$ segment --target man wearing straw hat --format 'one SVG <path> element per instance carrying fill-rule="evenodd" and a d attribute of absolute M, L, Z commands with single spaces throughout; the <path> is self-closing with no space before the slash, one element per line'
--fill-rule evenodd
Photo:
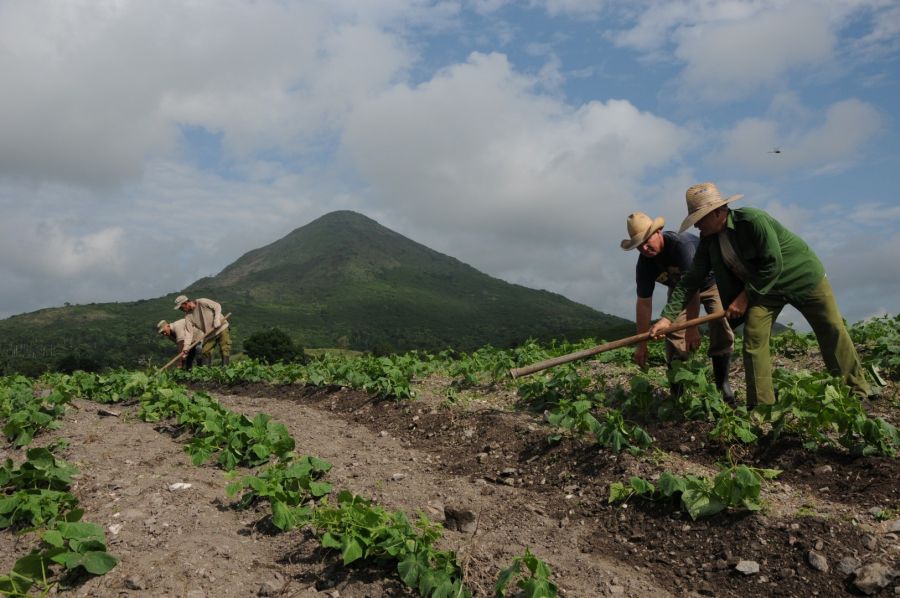
<path fill-rule="evenodd" d="M 185 318 L 194 330 L 195 340 L 203 338 L 211 332 L 215 331 L 215 337 L 204 342 L 200 360 L 211 365 L 213 350 L 218 346 L 223 366 L 228 365 L 230 361 L 231 342 L 228 322 L 223 319 L 221 305 L 216 302 L 206 298 L 190 299 L 185 295 L 179 295 L 175 300 L 175 309 L 185 313 Z"/>
<path fill-rule="evenodd" d="M 738 195 L 722 198 L 715 184 L 706 182 L 692 186 L 686 192 L 688 215 L 681 225 L 681 232 L 694 225 L 700 232 L 701 238 L 691 270 L 684 276 L 672 294 L 660 320 L 650 328 L 651 335 L 658 337 L 701 284 L 711 267 L 714 274 L 728 318 L 733 322 L 745 322 L 743 349 L 747 386 L 747 405 L 752 409 L 757 403 L 771 404 L 775 402 L 769 345 L 772 326 L 783 307 L 788 304 L 797 308 L 812 327 L 828 370 L 833 375 L 842 377 L 855 394 L 865 398 L 870 392 L 859 358 L 844 324 L 822 264 L 805 242 L 765 212 L 755 208 L 729 209 L 728 204 L 744 196 Z"/>
<path fill-rule="evenodd" d="M 628 216 L 627 223 L 628 239 L 621 241 L 621 248 L 626 251 L 637 249 L 640 254 L 636 267 L 636 284 L 637 288 L 636 315 L 637 333 L 641 334 L 650 329 L 653 293 L 656 282 L 667 286 L 669 298 L 683 274 L 690 270 L 699 240 L 694 234 L 662 230 L 666 221 L 661 217 L 654 219 L 642 212 L 636 212 Z M 734 336 L 728 323 L 724 318 L 709 323 L 710 347 L 708 353 L 712 360 L 715 382 L 727 402 L 733 403 L 734 397 L 728 379 Z M 693 293 L 685 308 L 678 313 L 676 324 L 698 316 L 700 302 L 708 313 L 721 312 L 723 308 L 716 285 L 709 271 L 701 283 L 697 292 Z M 688 329 L 670 333 L 666 337 L 666 361 L 669 366 L 673 360 L 685 360 L 700 345 L 700 336 L 696 326 Z M 641 368 L 645 367 L 647 356 L 647 342 L 642 342 L 635 349 L 634 359 Z M 677 396 L 681 391 L 680 385 L 672 384 L 672 393 Z"/>
<path fill-rule="evenodd" d="M 192 343 L 195 337 L 193 329 L 188 321 L 183 318 L 170 323 L 165 320 L 158 321 L 157 328 L 159 333 L 176 343 L 176 348 L 180 355 L 179 366 L 186 370 L 191 370 L 199 348 L 199 345 L 191 347 Z"/>

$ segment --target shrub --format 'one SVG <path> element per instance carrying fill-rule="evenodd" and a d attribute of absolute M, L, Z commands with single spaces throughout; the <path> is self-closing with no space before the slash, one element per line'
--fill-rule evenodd
<path fill-rule="evenodd" d="M 250 357 L 271 364 L 278 362 L 303 362 L 307 359 L 303 348 L 295 344 L 288 335 L 277 327 L 252 334 L 243 344 L 244 352 Z"/>

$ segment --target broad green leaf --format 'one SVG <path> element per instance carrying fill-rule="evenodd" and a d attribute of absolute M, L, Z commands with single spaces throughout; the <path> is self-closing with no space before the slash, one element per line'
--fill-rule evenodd
<path fill-rule="evenodd" d="M 354 537 L 350 537 L 343 548 L 342 553 L 344 567 L 363 556 L 363 548 L 359 541 Z"/>
<path fill-rule="evenodd" d="M 103 575 L 115 567 L 117 563 L 117 558 L 104 551 L 92 551 L 84 554 L 82 559 L 81 564 L 87 572 L 96 575 Z"/>

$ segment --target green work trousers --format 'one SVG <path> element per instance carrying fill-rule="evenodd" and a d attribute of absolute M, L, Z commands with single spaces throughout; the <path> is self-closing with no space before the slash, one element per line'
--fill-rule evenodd
<path fill-rule="evenodd" d="M 748 404 L 774 404 L 775 398 L 772 377 L 770 342 L 771 331 L 777 317 L 785 305 L 789 303 L 799 310 L 812 328 L 816 336 L 822 356 L 828 370 L 833 376 L 841 376 L 854 393 L 864 398 L 869 395 L 870 389 L 855 348 L 845 326 L 828 279 L 824 276 L 822 280 L 802 301 L 789 301 L 782 297 L 768 294 L 748 308 L 744 334 L 743 354 L 746 377 Z"/>
<path fill-rule="evenodd" d="M 215 348 L 218 347 L 220 356 L 224 364 L 230 356 L 232 343 L 230 337 L 229 329 L 225 328 L 222 332 L 215 337 L 204 342 L 202 350 L 202 356 L 204 359 L 209 358 L 208 362 L 211 366 L 212 355 Z"/>

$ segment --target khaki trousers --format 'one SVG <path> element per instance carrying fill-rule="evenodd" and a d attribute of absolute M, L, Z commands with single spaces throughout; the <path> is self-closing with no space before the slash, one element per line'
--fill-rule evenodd
<path fill-rule="evenodd" d="M 219 335 L 203 343 L 202 354 L 204 358 L 209 357 L 211 362 L 212 354 L 215 348 L 219 347 L 219 356 L 223 359 L 230 357 L 232 343 L 231 342 L 229 329 L 225 328 Z"/>
<path fill-rule="evenodd" d="M 721 318 L 708 324 L 710 343 L 708 353 L 709 357 L 731 354 L 733 350 L 734 335 L 726 318 Z M 666 356 L 668 365 L 674 360 L 686 361 L 689 357 L 685 337 L 686 329 L 668 334 L 666 338 Z M 719 295 L 717 286 L 715 285 L 703 291 L 698 291 L 700 301 L 707 313 L 720 312 L 724 310 Z M 687 310 L 682 310 L 672 325 L 687 322 Z M 672 289 L 670 288 L 668 293 L 671 297 Z"/>
<path fill-rule="evenodd" d="M 771 295 L 764 296 L 748 309 L 744 334 L 743 354 L 746 376 L 748 404 L 771 404 L 775 402 L 769 341 L 772 327 L 783 307 L 789 303 L 801 312 L 815 333 L 823 359 L 829 372 L 833 375 L 842 377 L 854 393 L 864 398 L 869 395 L 870 390 L 857 353 L 839 311 L 828 279 L 824 277 L 814 290 L 800 302 L 789 302 L 785 298 Z"/>

